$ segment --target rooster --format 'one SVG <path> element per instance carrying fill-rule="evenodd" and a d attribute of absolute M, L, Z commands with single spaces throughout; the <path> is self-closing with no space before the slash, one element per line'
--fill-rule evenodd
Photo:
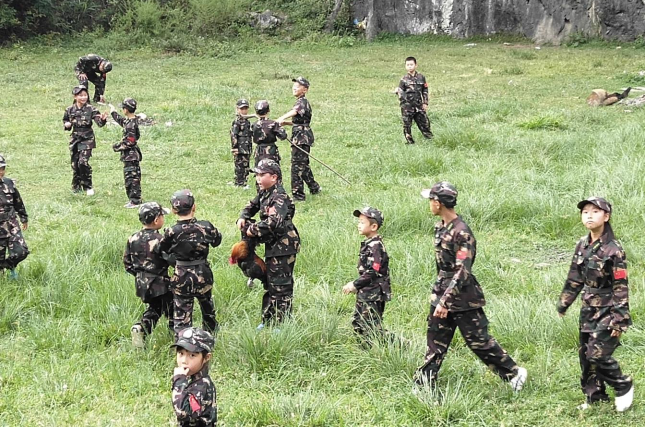
<path fill-rule="evenodd" d="M 254 285 L 254 279 L 258 279 L 266 286 L 267 279 L 265 262 L 255 254 L 255 249 L 259 243 L 257 238 L 247 236 L 246 232 L 251 222 L 246 223 L 241 232 L 241 240 L 232 246 L 229 262 L 232 265 L 236 263 L 245 276 L 249 278 L 247 284 L 251 289 Z"/>

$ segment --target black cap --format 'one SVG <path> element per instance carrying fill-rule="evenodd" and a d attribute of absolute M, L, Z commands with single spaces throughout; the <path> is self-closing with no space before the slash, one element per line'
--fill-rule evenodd
<path fill-rule="evenodd" d="M 596 206 L 602 210 L 610 214 L 612 213 L 612 206 L 606 199 L 599 197 L 593 196 L 581 201 L 577 205 L 577 209 L 582 210 L 586 204 L 592 204 Z"/>
<path fill-rule="evenodd" d="M 360 210 L 354 210 L 353 215 L 356 217 L 363 215 L 376 221 L 378 226 L 381 227 L 383 223 L 383 216 L 382 212 L 375 208 L 367 206 Z"/>
<path fill-rule="evenodd" d="M 458 192 L 454 185 L 447 181 L 442 181 L 433 185 L 431 189 L 424 189 L 421 193 L 422 197 L 436 200 L 448 208 L 453 208 L 457 204 L 457 200 Z"/>
<path fill-rule="evenodd" d="M 85 91 L 87 92 L 88 90 L 86 86 L 82 85 L 78 85 L 73 88 L 72 93 L 75 96 L 79 94 L 80 92 Z"/>
<path fill-rule="evenodd" d="M 269 173 L 274 174 L 280 177 L 282 176 L 282 172 L 279 164 L 275 161 L 271 159 L 262 159 L 258 164 L 253 170 L 254 173 Z"/>
<path fill-rule="evenodd" d="M 135 111 L 137 107 L 137 103 L 135 99 L 131 98 L 125 98 L 121 105 L 122 108 L 126 108 L 126 107 L 134 112 Z"/>
<path fill-rule="evenodd" d="M 269 113 L 270 109 L 269 104 L 267 100 L 260 100 L 256 102 L 255 106 L 255 110 L 257 114 L 263 115 Z"/>
<path fill-rule="evenodd" d="M 246 99 L 239 99 L 236 104 L 236 105 L 238 108 L 249 107 L 249 101 Z"/>
<path fill-rule="evenodd" d="M 109 61 L 105 59 L 102 62 L 101 60 L 101 64 L 103 64 L 103 72 L 106 73 L 111 71 L 112 69 L 112 63 Z"/>
<path fill-rule="evenodd" d="M 192 327 L 182 329 L 179 333 L 176 342 L 170 346 L 173 347 L 181 347 L 191 352 L 196 353 L 205 351 L 211 354 L 215 343 L 213 336 L 208 332 L 198 328 Z"/>
<path fill-rule="evenodd" d="M 150 224 L 160 215 L 170 214 L 170 210 L 162 207 L 159 203 L 155 202 L 146 202 L 139 207 L 139 220 L 144 224 Z"/>
<path fill-rule="evenodd" d="M 4 155 L 0 154 L 0 168 L 2 167 L 6 167 L 7 164 Z"/>
<path fill-rule="evenodd" d="M 191 191 L 187 189 L 183 189 L 185 190 L 180 190 L 174 193 L 170 201 L 172 206 L 177 212 L 181 212 L 189 210 L 193 207 L 194 203 L 194 197 Z"/>
<path fill-rule="evenodd" d="M 310 84 L 308 80 L 301 76 L 291 80 L 294 82 L 298 83 L 302 86 L 309 88 L 310 86 Z"/>

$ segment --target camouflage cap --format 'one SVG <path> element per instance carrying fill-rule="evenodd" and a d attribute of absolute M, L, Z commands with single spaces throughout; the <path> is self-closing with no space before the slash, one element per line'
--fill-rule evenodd
<path fill-rule="evenodd" d="M 578 210 L 582 210 L 586 204 L 592 204 L 596 206 L 609 214 L 612 213 L 612 206 L 606 199 L 599 197 L 593 196 L 581 201 L 577 205 Z"/>
<path fill-rule="evenodd" d="M 354 210 L 353 215 L 356 217 L 363 215 L 376 221 L 378 226 L 381 227 L 383 223 L 383 215 L 381 211 L 375 208 L 367 206 L 360 210 Z"/>
<path fill-rule="evenodd" d="M 239 99 L 236 104 L 237 107 L 240 108 L 249 107 L 249 105 L 250 105 L 248 100 L 243 98 L 244 99 Z"/>
<path fill-rule="evenodd" d="M 310 86 L 310 84 L 308 80 L 301 76 L 291 80 L 293 81 L 291 82 L 295 82 L 301 85 L 302 86 L 309 88 Z"/>
<path fill-rule="evenodd" d="M 269 173 L 274 174 L 278 176 L 282 176 L 282 172 L 279 164 L 275 161 L 271 159 L 262 159 L 258 164 L 253 170 L 254 173 Z"/>
<path fill-rule="evenodd" d="M 455 206 L 457 202 L 458 191 L 454 185 L 447 181 L 442 181 L 435 184 L 429 189 L 425 189 L 421 192 L 421 196 L 425 198 L 437 200 L 446 207 L 451 208 Z"/>
<path fill-rule="evenodd" d="M 170 210 L 162 207 L 159 203 L 155 202 L 146 202 L 139 207 L 139 220 L 144 224 L 149 224 L 153 222 L 159 215 L 165 215 L 170 213 Z"/>
<path fill-rule="evenodd" d="M 266 100 L 261 100 L 257 101 L 254 107 L 257 114 L 266 114 L 270 111 L 269 102 Z"/>
<path fill-rule="evenodd" d="M 179 333 L 176 342 L 170 346 L 172 347 L 180 347 L 195 353 L 204 351 L 212 353 L 215 342 L 214 337 L 208 332 L 198 328 L 192 327 L 182 329 Z"/>
<path fill-rule="evenodd" d="M 125 98 L 123 102 L 121 104 L 121 108 L 128 108 L 134 111 L 137 107 L 137 103 L 135 99 L 131 98 Z"/>
<path fill-rule="evenodd" d="M 177 211 L 184 211 L 188 210 L 192 208 L 195 202 L 193 194 L 189 189 L 183 189 L 185 190 L 180 190 L 174 193 L 170 201 L 173 208 Z"/>
<path fill-rule="evenodd" d="M 72 93 L 75 96 L 79 94 L 80 92 L 85 91 L 87 92 L 88 90 L 86 86 L 82 85 L 78 85 L 73 88 Z"/>
<path fill-rule="evenodd" d="M 103 72 L 106 73 L 111 71 L 112 69 L 112 64 L 109 60 L 103 59 L 105 60 L 101 61 L 101 64 L 103 64 Z"/>
<path fill-rule="evenodd" d="M 6 167 L 7 163 L 6 165 L 6 160 L 4 156 L 5 155 L 0 154 L 0 167 Z"/>

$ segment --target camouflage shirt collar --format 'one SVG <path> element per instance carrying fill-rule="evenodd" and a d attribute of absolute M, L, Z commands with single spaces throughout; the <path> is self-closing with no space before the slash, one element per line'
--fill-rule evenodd
<path fill-rule="evenodd" d="M 197 220 L 194 216 L 193 218 L 182 220 L 178 220 L 177 223 L 180 224 L 188 224 L 194 222 L 198 221 Z"/>
<path fill-rule="evenodd" d="M 377 234 L 371 238 L 366 238 L 362 243 L 366 245 L 373 242 L 374 241 L 381 241 L 381 237 L 380 234 Z"/>

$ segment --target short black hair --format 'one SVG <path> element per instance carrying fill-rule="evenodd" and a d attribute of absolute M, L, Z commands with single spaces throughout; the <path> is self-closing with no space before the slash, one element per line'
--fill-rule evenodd
<path fill-rule="evenodd" d="M 183 216 L 189 214 L 191 211 L 193 206 L 189 207 L 191 208 L 185 209 L 181 209 L 181 210 L 174 207 L 173 208 L 174 212 L 178 215 Z"/>
<path fill-rule="evenodd" d="M 369 221 L 370 226 L 371 225 L 376 224 L 377 226 L 377 231 L 380 227 L 380 226 L 377 220 L 373 219 L 374 218 L 367 217 Z"/>
<path fill-rule="evenodd" d="M 130 113 L 134 113 L 136 110 L 136 108 L 132 108 L 128 106 L 124 105 L 123 104 L 123 108 L 127 110 Z"/>
<path fill-rule="evenodd" d="M 416 64 L 417 64 L 416 58 L 411 56 L 410 56 L 405 59 L 405 62 L 412 61 Z"/>

